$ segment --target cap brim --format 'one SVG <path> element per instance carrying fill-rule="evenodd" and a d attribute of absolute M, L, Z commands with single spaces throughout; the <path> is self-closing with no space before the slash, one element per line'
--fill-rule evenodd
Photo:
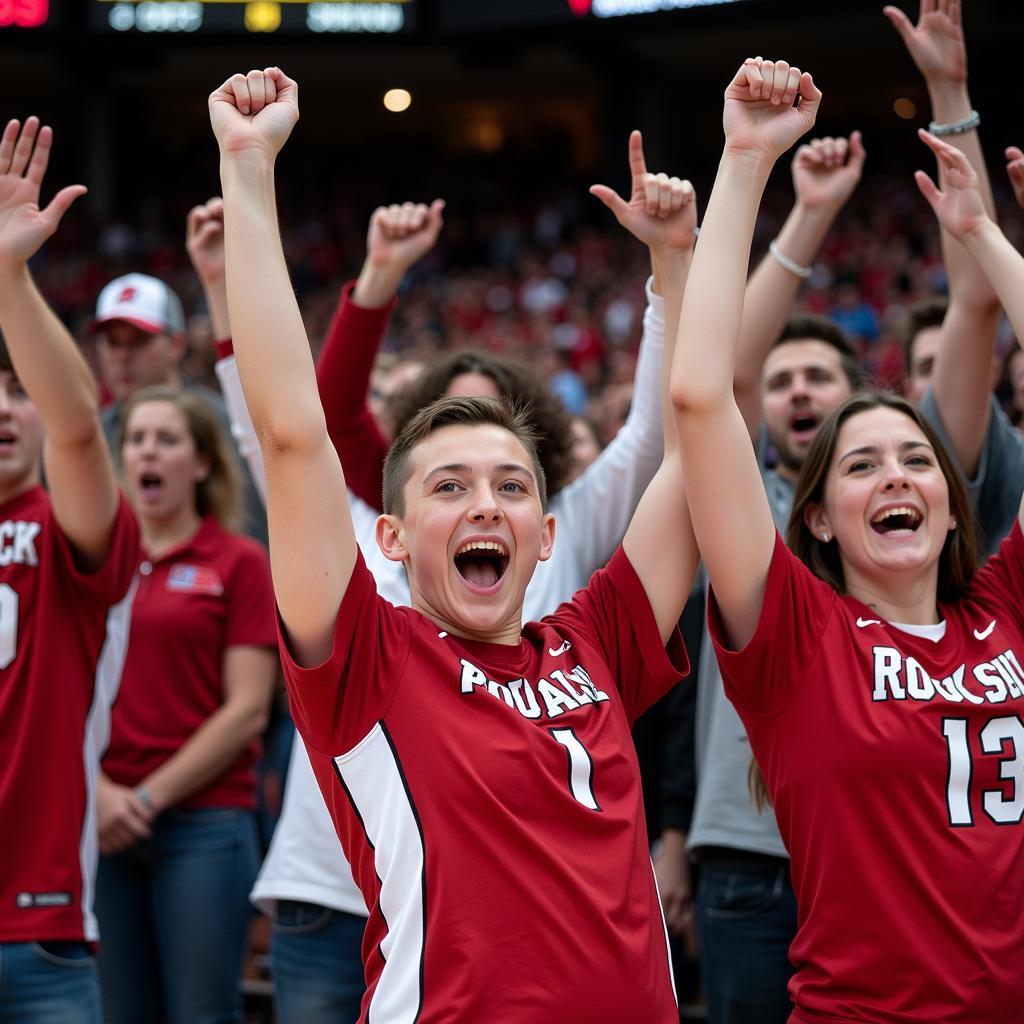
<path fill-rule="evenodd" d="M 118 321 L 130 324 L 149 334 L 172 334 L 165 325 L 161 325 L 135 316 L 112 313 L 93 321 L 89 329 L 89 334 L 95 334 L 98 329 L 107 323 Z"/>

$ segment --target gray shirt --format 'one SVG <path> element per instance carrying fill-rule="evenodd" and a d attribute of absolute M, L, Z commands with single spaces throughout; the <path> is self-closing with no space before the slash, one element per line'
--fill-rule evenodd
<path fill-rule="evenodd" d="M 239 455 L 224 400 L 216 391 L 198 385 L 185 384 L 184 389 L 200 397 L 213 411 L 236 462 L 243 484 L 243 527 L 246 534 L 266 546 L 268 542 L 267 524 L 265 511 L 247 468 Z M 116 465 L 120 466 L 120 452 L 116 449 L 121 422 L 121 403 L 115 403 L 105 408 L 101 414 L 101 424 Z"/>
<path fill-rule="evenodd" d="M 697 794 L 688 842 L 691 849 L 703 846 L 717 846 L 782 857 L 788 856 L 770 806 L 759 812 L 754 805 L 748 789 L 748 775 L 752 756 L 746 732 L 734 707 L 727 699 L 712 644 L 705 625 L 702 653 L 697 673 L 696 748 Z M 776 528 L 785 535 L 794 495 L 793 484 L 771 469 L 762 474 Z"/>

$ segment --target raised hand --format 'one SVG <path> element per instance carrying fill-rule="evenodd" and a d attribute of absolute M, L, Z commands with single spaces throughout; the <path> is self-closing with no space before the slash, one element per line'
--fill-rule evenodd
<path fill-rule="evenodd" d="M 860 180 L 866 155 L 859 130 L 854 131 L 848 139 L 828 137 L 813 140 L 799 147 L 792 163 L 792 175 L 797 202 L 807 209 L 826 209 L 837 210 L 843 206 L 853 192 Z"/>
<path fill-rule="evenodd" d="M 726 151 L 732 154 L 765 156 L 773 160 L 787 150 L 813 126 L 822 95 L 815 85 L 810 74 L 783 61 L 773 62 L 758 57 L 745 60 L 726 90 L 723 120 L 726 137 Z"/>
<path fill-rule="evenodd" d="M 377 208 L 371 216 L 367 238 L 367 262 L 377 268 L 389 270 L 399 279 L 435 245 L 443 224 L 444 199 L 436 199 L 430 206 L 408 202 Z"/>
<path fill-rule="evenodd" d="M 1006 147 L 1005 154 L 1007 161 L 1007 174 L 1019 205 L 1024 208 L 1024 151 L 1015 146 Z"/>
<path fill-rule="evenodd" d="M 186 249 L 195 270 L 205 287 L 223 280 L 225 272 L 223 201 L 220 197 L 213 197 L 207 203 L 195 206 L 188 212 L 186 224 Z"/>
<path fill-rule="evenodd" d="M 23 128 L 18 120 L 9 121 L 0 140 L 0 262 L 11 264 L 23 263 L 30 259 L 56 230 L 64 214 L 76 199 L 87 191 L 84 185 L 68 186 L 58 192 L 46 208 L 40 210 L 39 203 L 42 182 L 48 163 L 52 142 L 52 131 L 49 126 L 40 127 L 38 117 L 27 118 Z"/>
<path fill-rule="evenodd" d="M 917 25 L 912 24 L 903 11 L 893 5 L 884 7 L 883 12 L 897 30 L 915 64 L 925 79 L 932 82 L 964 83 L 967 78 L 967 60 L 959 0 L 921 0 Z"/>
<path fill-rule="evenodd" d="M 990 219 L 985 209 L 979 188 L 979 178 L 964 153 L 921 128 L 918 134 L 922 140 L 935 153 L 943 173 L 944 186 L 941 190 L 924 171 L 917 171 L 914 176 L 918 187 L 931 206 L 943 228 L 956 238 L 961 240 Z"/>
<path fill-rule="evenodd" d="M 249 151 L 258 152 L 273 158 L 285 144 L 299 116 L 297 84 L 275 66 L 262 71 L 254 70 L 245 75 L 235 74 L 209 97 L 211 123 L 223 156 Z"/>
<path fill-rule="evenodd" d="M 696 237 L 696 206 L 694 189 L 690 182 L 663 174 L 652 174 L 647 171 L 641 133 L 634 130 L 629 138 L 629 160 L 632 178 L 630 197 L 628 201 L 619 196 L 614 190 L 604 185 L 592 185 L 589 191 L 608 207 L 621 225 L 655 252 L 690 252 Z"/>

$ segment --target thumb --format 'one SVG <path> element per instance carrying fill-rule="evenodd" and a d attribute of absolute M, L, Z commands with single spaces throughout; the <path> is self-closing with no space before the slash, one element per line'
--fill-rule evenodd
<path fill-rule="evenodd" d="M 438 198 L 431 203 L 428 213 L 428 219 L 432 227 L 436 226 L 438 230 L 443 224 L 443 214 L 446 204 L 446 200 Z"/>
<path fill-rule="evenodd" d="M 909 44 L 913 30 L 912 24 L 903 11 L 896 7 L 887 5 L 883 9 L 883 13 L 888 19 L 897 31 L 904 43 Z"/>
<path fill-rule="evenodd" d="M 63 217 L 74 201 L 88 191 L 84 185 L 71 185 L 60 190 L 42 212 L 43 219 L 50 225 L 51 230 L 55 230 Z"/>
<path fill-rule="evenodd" d="M 925 171 L 917 170 L 914 175 L 915 181 L 921 193 L 933 209 L 937 210 L 938 204 L 942 197 L 942 193 L 928 174 Z"/>
<path fill-rule="evenodd" d="M 815 119 L 822 99 L 822 92 L 814 83 L 812 75 L 808 72 L 803 72 L 800 79 L 799 88 L 800 103 L 799 110 L 806 116 Z"/>
<path fill-rule="evenodd" d="M 604 185 L 592 185 L 588 191 L 601 201 L 615 216 L 621 223 L 628 214 L 628 204 L 612 189 Z"/>

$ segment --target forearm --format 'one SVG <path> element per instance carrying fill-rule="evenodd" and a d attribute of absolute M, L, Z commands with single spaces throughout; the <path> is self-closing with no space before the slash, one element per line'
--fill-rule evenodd
<path fill-rule="evenodd" d="M 91 444 L 98 432 L 98 392 L 94 379 L 75 342 L 40 294 L 25 264 L 0 266 L 0 323 L 18 378 L 35 405 L 45 426 L 49 445 L 70 446 Z"/>
<path fill-rule="evenodd" d="M 309 345 L 288 274 L 278 228 L 272 159 L 248 152 L 222 158 L 221 175 L 224 194 L 227 295 L 237 361 L 248 408 L 263 449 L 280 451 L 318 446 L 326 432 Z"/>
<path fill-rule="evenodd" d="M 770 254 L 766 254 L 747 283 L 737 349 L 734 382 L 735 395 L 751 434 L 755 434 L 760 422 L 760 378 L 765 359 L 781 333 L 803 280 Z M 834 222 L 839 209 L 827 208 L 809 208 L 797 203 L 789 214 L 776 240 L 780 253 L 800 266 L 810 266 Z"/>
<path fill-rule="evenodd" d="M 240 702 L 236 706 L 229 702 L 218 709 L 197 729 L 180 749 L 142 782 L 158 814 L 175 806 L 219 777 L 241 756 L 250 742 L 261 734 L 267 722 L 267 706 Z"/>
<path fill-rule="evenodd" d="M 218 340 L 226 339 L 231 337 L 231 329 L 228 308 L 227 286 L 225 278 L 221 276 L 214 279 L 201 280 L 214 338 Z"/>
<path fill-rule="evenodd" d="M 267 499 L 266 477 L 262 454 L 243 393 L 235 356 L 232 352 L 217 359 L 215 370 L 231 423 L 231 430 L 240 454 L 245 461 L 261 501 L 265 508 Z"/>
<path fill-rule="evenodd" d="M 991 283 L 1014 330 L 1018 337 L 1024 337 L 1024 258 L 1012 245 L 994 221 L 989 220 L 964 239 L 965 248 L 976 261 Z"/>
<path fill-rule="evenodd" d="M 692 261 L 692 253 L 652 254 L 652 266 L 654 270 L 654 290 L 664 298 L 665 327 L 665 342 L 663 346 L 658 394 L 661 416 L 664 458 L 677 457 L 678 441 L 670 392 L 670 382 L 676 343 L 678 338 L 681 309 Z"/>
<path fill-rule="evenodd" d="M 705 216 L 702 235 L 690 270 L 682 307 L 672 378 L 673 400 L 678 407 L 719 406 L 725 401 L 732 402 L 736 349 L 742 320 L 746 274 L 756 214 L 772 162 L 727 154 L 723 156 Z"/>
<path fill-rule="evenodd" d="M 367 259 L 361 270 L 352 293 L 352 300 L 360 306 L 369 309 L 380 309 L 391 305 L 396 297 L 397 291 L 405 272 L 404 268 L 396 268 L 389 266 L 380 266 Z"/>

